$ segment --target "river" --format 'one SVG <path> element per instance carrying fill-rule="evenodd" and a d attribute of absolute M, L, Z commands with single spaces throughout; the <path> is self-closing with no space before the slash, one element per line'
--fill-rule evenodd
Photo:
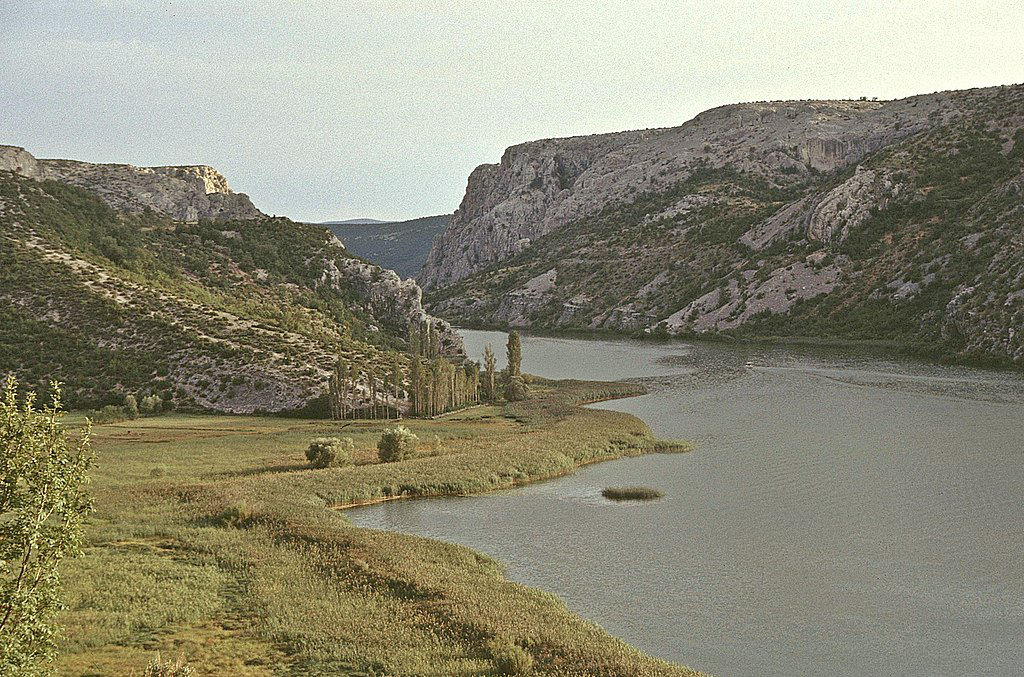
<path fill-rule="evenodd" d="M 1024 375 L 936 365 L 865 352 L 786 347 L 523 336 L 523 370 L 551 378 L 644 379 L 651 394 L 595 405 L 636 414 L 662 436 L 692 440 L 697 448 L 689 454 L 655 455 L 597 464 L 560 479 L 484 496 L 388 502 L 347 512 L 359 526 L 401 531 L 464 544 L 502 561 L 510 578 L 556 594 L 573 610 L 648 653 L 718 675 L 952 674 L 1017 675 L 1024 667 Z M 667 496 L 652 503 L 615 504 L 600 497 L 602 487 L 643 484 L 661 489 Z M 505 334 L 465 330 L 467 352 L 477 359 L 488 341 L 503 358 Z"/>

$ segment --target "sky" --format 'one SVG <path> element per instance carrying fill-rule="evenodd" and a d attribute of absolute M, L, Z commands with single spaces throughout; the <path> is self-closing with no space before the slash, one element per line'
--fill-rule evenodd
<path fill-rule="evenodd" d="M 276 0 L 0 0 L 0 144 L 22 145 L 34 155 L 142 165 L 210 164 L 265 212 L 307 221 L 355 218 L 403 219 L 454 211 L 461 201 L 469 172 L 481 163 L 498 161 L 505 147 L 533 139 L 678 125 L 709 107 L 744 101 L 817 98 L 900 97 L 942 90 L 1024 82 L 1024 1 L 794 1 L 786 2 L 603 0 L 346 1 Z"/>

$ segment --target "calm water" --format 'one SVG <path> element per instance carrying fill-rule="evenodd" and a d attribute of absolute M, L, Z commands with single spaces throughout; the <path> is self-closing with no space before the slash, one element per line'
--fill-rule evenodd
<path fill-rule="evenodd" d="M 720 675 L 937 674 L 1020 675 L 1024 669 L 1024 383 L 1021 375 L 947 367 L 832 351 L 524 337 L 524 369 L 549 377 L 644 378 L 653 394 L 599 405 L 641 416 L 658 434 L 695 440 L 698 449 L 690 454 L 649 456 L 594 465 L 566 478 L 488 496 L 391 502 L 348 512 L 358 525 L 407 532 L 465 544 L 504 562 L 509 578 L 556 593 L 575 611 L 649 653 Z M 647 504 L 613 504 L 599 497 L 601 488 L 631 483 L 662 488 L 667 498 Z M 504 334 L 466 331 L 469 354 L 478 356 L 487 340 L 503 353 Z"/>

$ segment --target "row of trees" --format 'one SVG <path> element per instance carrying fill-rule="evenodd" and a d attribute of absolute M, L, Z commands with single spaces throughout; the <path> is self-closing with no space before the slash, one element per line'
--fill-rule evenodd
<path fill-rule="evenodd" d="M 405 375 L 398 354 L 393 354 L 389 365 L 382 365 L 369 357 L 353 353 L 348 355 L 339 355 L 329 383 L 328 403 L 331 417 L 336 420 L 352 418 L 387 418 L 397 417 L 399 401 L 405 393 Z M 368 406 L 356 407 L 355 403 L 366 400 Z"/>
<path fill-rule="evenodd" d="M 483 401 L 492 402 L 502 399 L 517 401 L 527 398 L 527 388 L 521 373 L 521 339 L 517 332 L 510 332 L 506 349 L 508 367 L 499 374 L 494 352 L 490 344 L 485 346 L 482 372 L 480 363 L 469 361 L 457 365 L 439 353 L 440 341 L 436 328 L 430 323 L 410 324 L 407 366 L 397 354 L 391 354 L 390 365 L 382 366 L 379 359 L 354 353 L 339 356 L 329 384 L 329 408 L 332 419 L 385 418 L 398 417 L 400 400 L 407 398 L 410 404 L 409 413 L 415 416 L 432 416 Z M 362 402 L 367 402 L 367 406 L 356 406 Z"/>
<path fill-rule="evenodd" d="M 441 342 L 440 335 L 433 323 L 426 321 L 419 323 L 410 323 L 408 337 L 408 354 L 413 357 L 422 357 L 428 360 L 432 360 L 441 356 Z"/>
<path fill-rule="evenodd" d="M 424 362 L 417 356 L 411 356 L 409 394 L 411 402 L 410 413 L 414 415 L 432 416 L 480 401 L 480 377 L 479 364 L 475 362 L 467 362 L 460 366 L 454 364 L 442 357 Z"/>

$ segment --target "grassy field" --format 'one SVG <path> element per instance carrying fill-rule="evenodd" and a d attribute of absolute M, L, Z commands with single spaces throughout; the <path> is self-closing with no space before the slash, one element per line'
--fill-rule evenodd
<path fill-rule="evenodd" d="M 626 414 L 580 408 L 577 404 L 634 393 L 635 386 L 568 381 L 535 383 L 527 403 L 473 408 L 435 420 L 404 420 L 421 439 L 420 458 L 389 464 L 377 464 L 375 444 L 387 422 L 338 422 L 276 418 L 173 415 L 95 427 L 94 445 L 99 457 L 92 487 L 97 508 L 88 528 L 86 556 L 67 565 L 65 636 L 57 672 L 72 675 L 137 675 L 159 650 L 165 658 L 182 654 L 203 675 L 501 675 L 495 659 L 524 648 L 536 675 L 685 675 L 693 672 L 649 657 L 571 613 L 556 597 L 506 580 L 497 562 L 464 547 L 422 538 L 353 527 L 338 506 L 381 499 L 486 491 L 563 474 L 585 463 L 654 451 L 683 450 L 684 446 L 655 440 L 644 423 Z M 355 466 L 308 470 L 303 453 L 310 439 L 327 435 L 350 436 L 355 441 Z"/>

